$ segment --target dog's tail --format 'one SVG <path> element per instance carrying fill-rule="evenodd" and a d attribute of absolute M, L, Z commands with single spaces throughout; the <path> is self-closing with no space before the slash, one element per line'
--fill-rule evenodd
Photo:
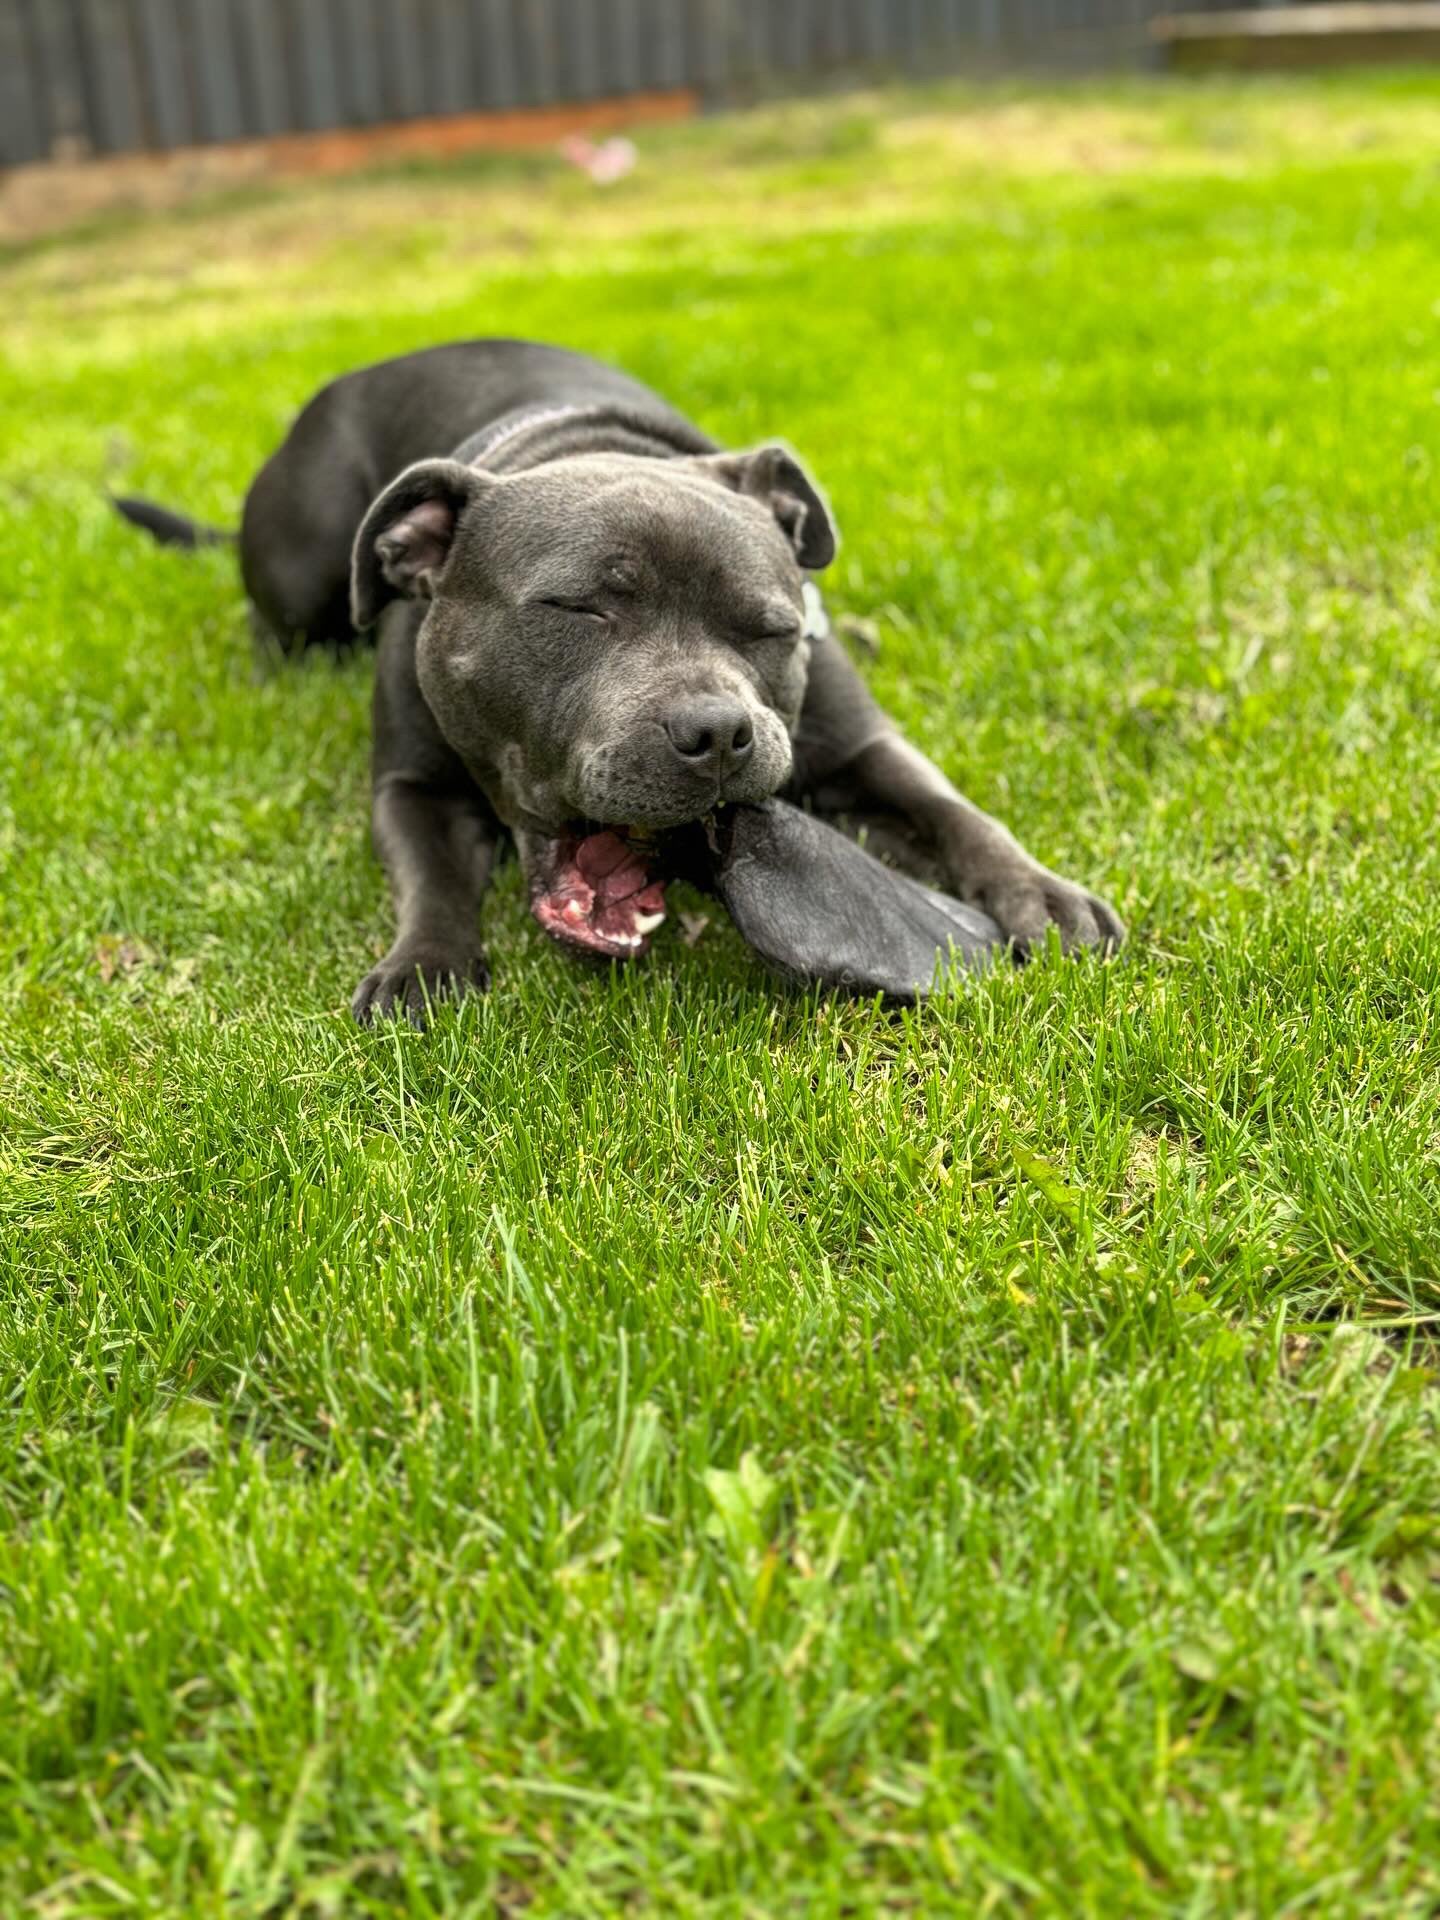
<path fill-rule="evenodd" d="M 111 503 L 124 519 L 146 531 L 160 544 L 189 550 L 232 544 L 237 537 L 234 532 L 210 527 L 155 503 L 140 498 L 110 495 Z"/>

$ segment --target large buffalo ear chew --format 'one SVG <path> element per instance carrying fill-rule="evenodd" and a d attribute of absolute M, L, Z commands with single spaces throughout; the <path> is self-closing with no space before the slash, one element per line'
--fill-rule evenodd
<path fill-rule="evenodd" d="M 1007 948 L 1001 928 L 984 913 L 889 868 L 834 827 L 788 804 L 773 800 L 758 806 L 737 806 L 724 818 L 710 882 L 744 939 L 771 965 L 798 981 L 909 1001 L 925 996 L 953 969 L 981 970 Z"/>

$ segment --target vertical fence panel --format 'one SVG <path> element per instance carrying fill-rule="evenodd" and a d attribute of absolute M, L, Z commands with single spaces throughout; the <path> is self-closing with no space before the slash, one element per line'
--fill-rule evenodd
<path fill-rule="evenodd" d="M 47 150 L 64 141 L 92 142 L 93 137 L 83 85 L 81 55 L 72 12 L 65 0 L 31 0 L 29 15 L 30 38 L 38 69 L 37 105 L 44 122 Z"/>
<path fill-rule="evenodd" d="M 433 0 L 427 51 L 429 58 L 428 111 L 443 114 L 465 112 L 472 104 L 469 83 L 470 51 L 470 0 Z"/>
<path fill-rule="evenodd" d="M 867 63 L 878 65 L 898 51 L 900 16 L 906 0 L 866 0 L 859 17 L 860 49 Z"/>
<path fill-rule="evenodd" d="M 485 108 L 498 109 L 516 105 L 521 97 L 514 27 L 514 10 L 511 0 L 479 0 L 475 34 L 474 73 L 477 105 Z"/>
<path fill-rule="evenodd" d="M 551 16 L 554 97 L 559 101 L 585 98 L 582 75 L 584 34 L 579 22 L 575 0 L 549 0 Z"/>
<path fill-rule="evenodd" d="M 342 95 L 347 123 L 364 126 L 384 119 L 384 97 L 381 56 L 382 36 L 377 15 L 377 0 L 330 0 L 332 39 L 339 68 L 338 83 Z M 461 85 L 468 94 L 468 76 Z"/>
<path fill-rule="evenodd" d="M 607 91 L 608 65 L 602 42 L 608 19 L 596 0 L 561 0 L 558 27 L 558 55 L 562 97 L 584 100 L 599 97 Z"/>
<path fill-rule="evenodd" d="M 383 67 L 387 119 L 414 119 L 424 111 L 424 14 L 418 0 L 387 0 L 380 10 L 380 28 L 386 39 L 386 62 Z"/>
<path fill-rule="evenodd" d="M 551 0 L 525 0 L 518 13 L 516 40 L 521 104 L 546 105 L 554 100 L 556 84 L 552 11 Z"/>
<path fill-rule="evenodd" d="M 255 133 L 264 137 L 294 130 L 300 124 L 293 91 L 293 66 L 274 0 L 237 0 L 236 23 L 240 73 L 248 104 L 247 120 Z"/>
<path fill-rule="evenodd" d="M 1092 46 L 1105 55 L 1138 51 L 1146 22 L 1165 9 L 1168 0 L 0 0 L 0 165 L 47 154 L 69 139 L 106 151 L 371 124 L 380 120 L 546 105 L 653 89 L 696 88 L 709 100 L 791 76 L 870 67 L 923 75 L 960 67 L 977 51 L 1050 54 Z"/>
<path fill-rule="evenodd" d="M 685 24 L 681 9 L 673 0 L 649 0 L 650 30 L 654 37 L 654 46 L 652 68 L 653 84 L 663 89 L 673 89 L 683 86 L 687 81 Z"/>
<path fill-rule="evenodd" d="M 640 22 L 638 0 L 609 0 L 605 10 L 605 37 L 608 54 L 607 90 L 621 94 L 639 89 L 641 83 Z"/>
<path fill-rule="evenodd" d="M 927 0 L 896 0 L 896 8 L 899 45 L 896 50 L 906 69 L 913 73 L 921 68 L 923 55 L 929 40 L 927 9 Z"/>
<path fill-rule="evenodd" d="M 27 26 L 19 0 L 0 0 L 0 166 L 13 166 L 43 158 L 47 144 L 38 108 L 39 78 L 32 55 Z"/>
<path fill-rule="evenodd" d="M 302 104 L 303 123 L 307 130 L 322 131 L 344 123 L 340 90 L 340 63 L 337 58 L 335 23 L 331 20 L 325 0 L 294 0 L 291 30 L 294 37 L 292 51 L 296 58 L 295 87 Z"/>
<path fill-rule="evenodd" d="M 164 149 L 188 144 L 197 137 L 189 81 L 185 66 L 176 12 L 177 0 L 134 0 L 134 14 L 139 54 L 147 103 L 147 118 L 151 142 Z"/>
<path fill-rule="evenodd" d="M 689 45 L 689 79 L 708 97 L 718 96 L 731 76 L 730 13 L 729 0 L 692 0 Z"/>
<path fill-rule="evenodd" d="M 752 83 L 774 72 L 775 62 L 772 46 L 772 32 L 779 10 L 764 0 L 741 0 L 738 28 L 738 51 L 742 71 Z"/>
<path fill-rule="evenodd" d="M 823 72 L 841 63 L 849 51 L 851 43 L 850 0 L 811 0 L 811 60 L 815 68 Z"/>
<path fill-rule="evenodd" d="M 145 145 L 139 81 L 124 0 L 82 0 L 78 23 L 84 73 L 84 85 L 92 144 L 103 152 L 131 152 Z"/>
<path fill-rule="evenodd" d="M 831 65 L 838 66 L 861 59 L 865 41 L 864 18 L 868 0 L 835 0 L 827 10 L 830 18 L 826 21 L 828 58 Z"/>
<path fill-rule="evenodd" d="M 783 29 L 782 35 L 785 67 L 788 72 L 801 72 L 811 65 L 811 37 L 812 31 L 811 0 L 792 0 L 782 13 Z"/>
<path fill-rule="evenodd" d="M 198 120 L 203 138 L 210 141 L 234 140 L 247 131 L 241 104 L 232 11 L 228 0 L 187 0 L 186 9 L 190 16 L 190 43 L 199 104 Z"/>

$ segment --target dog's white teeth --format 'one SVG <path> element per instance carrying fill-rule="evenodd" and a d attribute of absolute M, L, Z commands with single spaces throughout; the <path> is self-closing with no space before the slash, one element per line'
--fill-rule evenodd
<path fill-rule="evenodd" d="M 636 915 L 632 924 L 635 930 L 637 939 L 653 932 L 662 924 L 665 918 L 664 911 Z"/>

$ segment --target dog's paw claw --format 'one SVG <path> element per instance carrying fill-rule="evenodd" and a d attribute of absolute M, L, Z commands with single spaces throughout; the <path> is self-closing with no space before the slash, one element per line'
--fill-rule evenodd
<path fill-rule="evenodd" d="M 1093 950 L 1112 952 L 1125 940 L 1125 928 L 1116 912 L 1102 899 L 1038 866 L 1004 874 L 978 891 L 978 900 L 999 924 L 1020 959 L 1044 945 L 1053 928 L 1065 953 Z"/>
<path fill-rule="evenodd" d="M 427 1026 L 430 1010 L 442 1001 L 457 1001 L 470 993 L 485 992 L 491 982 L 484 954 L 395 948 L 363 979 L 351 1000 L 351 1014 L 361 1026 L 371 1026 L 378 1018 L 405 1017 L 417 1030 Z"/>

